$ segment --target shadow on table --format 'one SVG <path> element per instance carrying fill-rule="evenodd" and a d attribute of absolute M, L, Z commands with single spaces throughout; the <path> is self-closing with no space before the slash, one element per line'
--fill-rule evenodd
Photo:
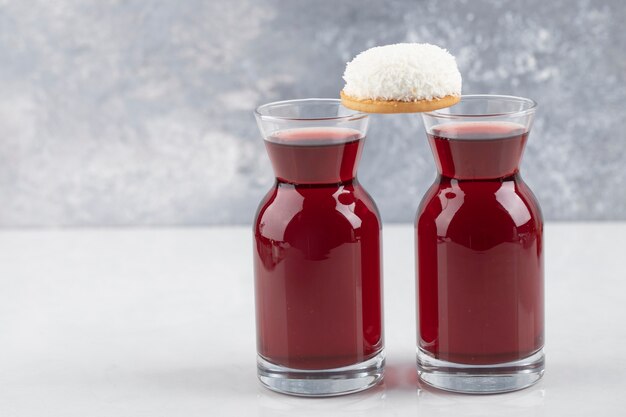
<path fill-rule="evenodd" d="M 446 416 L 455 414 L 462 410 L 464 415 L 497 416 L 516 416 L 543 415 L 542 411 L 545 400 L 545 391 L 542 380 L 534 386 L 523 390 L 509 393 L 481 395 L 450 393 L 429 386 L 420 381 L 417 390 L 417 410 L 420 415 L 437 416 Z"/>
<path fill-rule="evenodd" d="M 421 383 L 418 379 L 414 362 L 388 364 L 385 369 L 385 379 L 381 384 L 369 390 L 349 395 L 321 399 L 296 397 L 276 393 L 262 387 L 256 378 L 256 367 L 245 364 L 225 364 L 204 368 L 187 368 L 145 372 L 133 375 L 139 378 L 142 384 L 164 395 L 201 397 L 234 401 L 254 401 L 259 415 L 267 416 L 316 415 L 348 413 L 352 416 L 394 414 L 394 410 L 402 410 L 429 416 L 450 415 L 462 410 L 468 415 L 500 415 L 505 416 L 540 415 L 544 404 L 545 391 L 542 380 L 534 387 L 513 393 L 477 396 L 450 393 L 433 388 Z"/>
<path fill-rule="evenodd" d="M 261 416 L 292 416 L 296 414 L 300 416 L 311 416 L 345 414 L 353 416 L 368 415 L 382 415 L 392 411 L 389 409 L 400 409 L 407 410 L 401 406 L 406 406 L 406 396 L 411 403 L 411 398 L 416 398 L 417 386 L 417 376 L 414 363 L 392 363 L 385 366 L 385 377 L 382 383 L 368 390 L 358 393 L 335 397 L 321 399 L 317 398 L 306 398 L 283 395 L 272 392 L 260 386 L 258 387 L 257 406 Z M 388 401 L 391 395 L 401 397 L 399 401 L 394 400 Z M 410 408 L 416 408 L 409 404 Z"/>
<path fill-rule="evenodd" d="M 348 395 L 325 398 L 308 398 L 285 395 L 276 393 L 259 386 L 257 398 L 257 408 L 261 416 L 292 416 L 296 414 L 300 416 L 314 416 L 344 414 L 354 416 L 376 414 L 384 409 L 385 404 L 386 390 L 385 384 L 382 383 L 366 391 Z"/>
<path fill-rule="evenodd" d="M 416 392 L 418 385 L 418 378 L 415 364 L 412 360 L 411 362 L 387 363 L 385 367 L 385 373 L 384 382 L 388 390 L 407 392 Z"/>

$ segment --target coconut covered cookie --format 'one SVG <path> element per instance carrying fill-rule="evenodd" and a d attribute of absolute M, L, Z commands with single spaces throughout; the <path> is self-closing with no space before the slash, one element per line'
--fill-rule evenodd
<path fill-rule="evenodd" d="M 454 57 L 444 49 L 430 44 L 404 43 L 371 48 L 361 53 L 348 63 L 343 77 L 346 83 L 341 93 L 342 102 L 347 108 L 372 113 L 396 113 L 425 112 L 451 106 L 460 100 L 462 80 Z"/>

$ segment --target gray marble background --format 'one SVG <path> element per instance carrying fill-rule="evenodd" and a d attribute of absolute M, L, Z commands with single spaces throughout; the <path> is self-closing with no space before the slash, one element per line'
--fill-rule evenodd
<path fill-rule="evenodd" d="M 171 225 L 250 223 L 257 204 L 272 182 L 272 172 L 252 115 L 254 105 L 279 99 L 338 96 L 344 64 L 359 51 L 375 45 L 402 42 L 431 42 L 447 48 L 456 56 L 464 79 L 464 93 L 502 93 L 532 97 L 541 104 L 521 170 L 540 200 L 548 220 L 626 219 L 626 30 L 626 1 L 532 1 L 436 1 L 320 0 L 316 1 L 234 0 L 224 1 L 0 0 L 0 226 Z M 434 166 L 419 117 L 413 115 L 375 116 L 360 169 L 360 179 L 372 194 L 387 222 L 412 221 L 420 197 L 434 178 Z"/>

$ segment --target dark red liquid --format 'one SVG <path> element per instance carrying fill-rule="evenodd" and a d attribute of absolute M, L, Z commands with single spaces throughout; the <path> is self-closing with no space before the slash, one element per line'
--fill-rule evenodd
<path fill-rule="evenodd" d="M 543 224 L 538 202 L 517 171 L 527 137 L 523 126 L 510 123 L 465 123 L 435 127 L 429 139 L 440 174 L 423 199 L 417 217 L 417 249 L 419 346 L 438 359 L 459 363 L 476 364 L 494 364 L 525 358 L 543 347 L 544 338 L 543 246 L 542 242 Z"/>
<path fill-rule="evenodd" d="M 376 355 L 382 348 L 382 308 L 380 220 L 376 207 L 370 197 L 357 181 L 355 175 L 364 140 L 357 131 L 346 129 L 300 129 L 281 132 L 265 142 L 277 179 L 275 187 L 269 192 L 260 206 L 255 223 L 255 246 L 254 255 L 258 353 L 272 363 L 296 369 L 328 369 L 359 363 Z"/>

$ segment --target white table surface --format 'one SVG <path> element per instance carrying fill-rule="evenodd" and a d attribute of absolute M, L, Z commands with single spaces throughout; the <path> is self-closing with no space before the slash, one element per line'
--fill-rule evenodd
<path fill-rule="evenodd" d="M 514 393 L 483 396 L 449 394 L 418 384 L 414 363 L 415 327 L 414 309 L 413 232 L 411 225 L 386 226 L 384 234 L 385 310 L 387 361 L 384 384 L 363 393 L 327 399 L 307 399 L 280 395 L 262 388 L 256 379 L 251 234 L 250 228 L 15 230 L 0 231 L 0 417 L 195 416 L 461 416 L 626 416 L 626 223 L 602 223 L 588 224 L 550 223 L 546 228 L 547 375 L 535 387 Z"/>

